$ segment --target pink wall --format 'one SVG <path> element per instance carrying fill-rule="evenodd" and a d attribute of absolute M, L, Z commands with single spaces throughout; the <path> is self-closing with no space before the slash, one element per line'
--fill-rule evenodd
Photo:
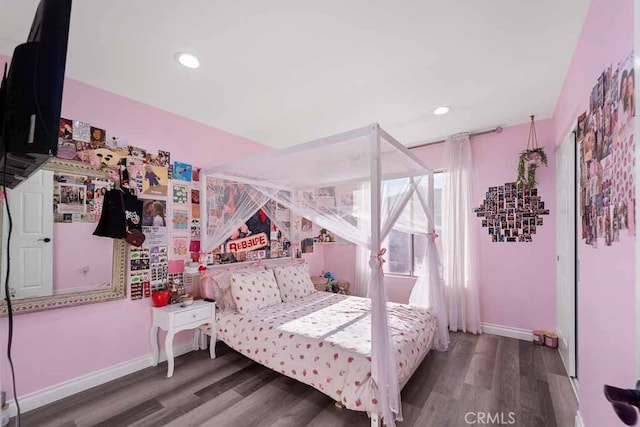
<path fill-rule="evenodd" d="M 537 329 L 556 330 L 556 290 L 555 249 L 556 232 L 555 227 L 555 172 L 554 145 L 551 120 L 542 120 L 536 124 L 539 145 L 544 145 L 549 156 L 549 166 L 538 171 L 538 191 L 552 215 L 544 218 L 545 225 L 538 229 L 532 243 L 492 243 L 486 229 L 481 227 L 481 220 L 474 221 L 474 228 L 477 237 L 479 254 L 479 274 L 481 321 L 506 326 L 532 330 Z M 473 137 L 471 142 L 474 165 L 473 183 L 474 187 L 474 206 L 480 206 L 489 187 L 514 181 L 516 177 L 518 156 L 526 144 L 529 130 L 529 124 L 506 127 L 502 133 Z M 355 279 L 355 247 L 332 245 L 323 248 L 325 269 L 332 271 L 339 278 L 345 278 L 353 283 Z M 414 283 L 413 279 L 388 275 L 384 278 L 389 300 L 407 303 Z M 436 144 L 415 150 L 416 155 L 437 171 L 444 168 L 443 144 Z"/>
<path fill-rule="evenodd" d="M 608 247 L 602 245 L 595 249 L 579 241 L 580 279 L 578 291 L 578 353 L 579 409 L 587 426 L 621 425 L 603 394 L 602 389 L 604 383 L 613 384 L 625 388 L 634 386 L 636 378 L 636 347 L 635 308 L 634 239 L 621 232 L 620 242 Z M 589 95 L 598 77 L 607 66 L 614 66 L 633 50 L 633 0 L 592 0 L 554 115 L 554 139 L 557 144 L 561 143 L 569 128 L 573 126 L 576 116 L 588 108 Z"/>
<path fill-rule="evenodd" d="M 126 299 L 116 301 L 15 316 L 15 330 L 13 347 L 18 395 L 22 395 L 150 353 L 148 332 L 151 324 L 150 299 L 133 301 Z M 62 114 L 67 117 L 88 122 L 107 129 L 110 135 L 120 136 L 131 144 L 153 150 L 162 149 L 170 151 L 173 159 L 207 167 L 266 151 L 270 148 L 246 139 L 72 80 L 66 80 Z M 0 343 L 6 343 L 7 320 L 3 317 L 0 321 Z M 2 385 L 10 384 L 6 360 L 2 358 Z M 0 64 L 9 60 L 0 56 Z"/>
<path fill-rule="evenodd" d="M 53 229 L 53 242 L 55 242 L 55 249 L 53 253 L 53 277 L 54 291 L 74 291 L 74 288 L 84 288 L 88 287 L 96 289 L 98 284 L 111 283 L 112 273 L 112 258 L 113 244 L 112 240 L 98 237 L 92 234 L 96 227 L 96 223 L 77 223 L 55 223 Z M 85 275 L 83 270 L 85 266 L 89 268 Z M 103 258 L 101 254 L 108 254 L 108 258 Z M 87 250 L 78 250 L 78 248 L 91 248 Z"/>
<path fill-rule="evenodd" d="M 537 329 L 556 330 L 556 291 L 555 248 L 556 231 L 555 226 L 555 165 L 551 120 L 540 120 L 536 124 L 539 145 L 545 146 L 549 161 L 549 167 L 538 169 L 538 192 L 551 214 L 544 218 L 544 225 L 539 228 L 531 243 L 492 243 L 486 228 L 482 228 L 479 217 L 474 223 L 479 255 L 479 278 L 481 321 L 506 326 L 532 330 Z M 517 176 L 517 166 L 519 153 L 526 145 L 529 129 L 529 123 L 505 128 L 501 134 L 488 134 L 472 138 L 471 143 L 474 169 L 473 178 L 474 206 L 479 206 L 484 199 L 488 187 L 514 181 Z M 415 150 L 417 155 L 435 169 L 442 169 L 444 164 L 443 143 Z"/>

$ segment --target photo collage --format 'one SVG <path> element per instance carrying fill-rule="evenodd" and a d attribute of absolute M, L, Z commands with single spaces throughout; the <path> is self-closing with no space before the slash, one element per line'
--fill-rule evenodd
<path fill-rule="evenodd" d="M 288 256 L 290 252 L 290 242 L 285 234 L 281 232 L 276 224 L 280 224 L 284 228 L 290 228 L 290 215 L 289 210 L 271 200 L 255 213 L 243 224 L 229 235 L 224 242 L 207 255 L 207 264 L 224 264 L 237 262 L 252 261 L 267 258 L 275 258 Z M 213 235 L 216 229 L 222 229 L 246 198 L 250 196 L 248 187 L 242 184 L 232 183 L 210 177 L 207 177 L 206 193 L 207 209 L 210 225 L 209 233 Z M 192 222 L 192 237 L 195 228 Z M 198 204 L 201 196 L 197 193 Z"/>
<path fill-rule="evenodd" d="M 134 146 L 117 137 L 108 137 L 105 130 L 83 122 L 62 118 L 59 127 L 59 146 L 58 157 L 69 160 L 81 161 L 102 169 L 107 169 L 113 172 L 114 177 L 120 176 L 122 186 L 143 201 L 142 230 L 146 238 L 142 248 L 129 247 L 129 279 L 131 299 L 148 298 L 152 290 L 163 288 L 170 273 L 170 266 L 173 262 L 183 266 L 185 261 L 198 260 L 200 247 L 200 210 L 199 205 L 200 169 L 179 161 L 172 163 L 170 153 L 162 150 L 153 153 L 146 149 Z M 113 187 L 113 181 L 68 175 L 55 175 L 54 180 L 54 219 L 58 222 L 97 222 L 101 214 L 104 193 Z"/>
<path fill-rule="evenodd" d="M 473 209 L 477 217 L 482 217 L 482 227 L 488 228 L 488 233 L 491 237 L 492 242 L 532 242 L 533 236 L 537 232 L 537 228 L 545 224 L 542 215 L 549 215 L 549 210 L 545 208 L 545 203 L 538 194 L 537 188 L 530 188 L 526 186 L 518 186 L 514 181 L 500 186 L 490 187 L 486 193 L 486 198 L 480 207 Z"/>
<path fill-rule="evenodd" d="M 66 174 L 54 174 L 53 208 L 54 222 L 59 223 L 86 222 L 98 222 L 102 212 L 102 207 L 105 193 L 112 188 L 114 184 L 111 180 L 86 176 Z"/>
<path fill-rule="evenodd" d="M 634 126 L 633 121 L 635 114 L 635 77 L 632 53 L 615 67 L 611 66 L 603 71 L 592 90 L 589 101 L 589 110 L 577 118 L 576 138 L 579 149 L 579 163 L 580 179 L 579 196 L 581 223 L 581 237 L 587 245 L 597 248 L 600 240 L 606 247 L 620 241 L 620 234 L 624 231 L 628 236 L 635 237 L 635 174 L 634 170 L 635 158 Z"/>

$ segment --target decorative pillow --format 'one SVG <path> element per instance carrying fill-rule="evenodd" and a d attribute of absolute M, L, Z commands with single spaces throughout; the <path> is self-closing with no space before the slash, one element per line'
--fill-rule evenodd
<path fill-rule="evenodd" d="M 280 291 L 280 296 L 284 302 L 289 302 L 315 292 L 316 290 L 310 276 L 308 264 L 304 264 L 290 265 L 289 266 L 276 268 L 274 270 L 275 277 Z"/>
<path fill-rule="evenodd" d="M 264 266 L 258 263 L 240 266 L 229 268 L 217 268 L 205 271 L 201 276 L 202 295 L 206 298 L 211 298 L 216 300 L 216 309 L 223 312 L 232 311 L 236 311 L 236 307 L 230 288 L 231 273 L 235 271 L 265 271 Z"/>
<path fill-rule="evenodd" d="M 272 270 L 264 270 L 247 272 L 241 271 L 231 272 L 231 292 L 238 312 L 243 314 L 277 304 L 282 302 L 276 281 Z"/>

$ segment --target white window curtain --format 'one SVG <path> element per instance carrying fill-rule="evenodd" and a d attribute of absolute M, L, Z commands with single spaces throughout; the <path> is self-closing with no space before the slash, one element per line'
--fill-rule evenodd
<path fill-rule="evenodd" d="M 472 172 L 472 157 L 469 135 L 457 135 L 447 139 L 444 144 L 446 172 L 444 178 L 442 224 L 444 259 L 444 279 L 450 330 L 477 333 L 481 333 L 479 310 L 479 298 L 477 276 L 477 254 L 471 227 L 473 203 L 473 197 L 471 176 Z"/>
<path fill-rule="evenodd" d="M 371 203 L 370 184 L 368 183 L 361 183 L 354 195 L 354 216 L 356 216 L 358 229 L 364 234 L 368 234 L 371 227 L 369 219 L 371 208 Z M 354 287 L 352 291 L 354 295 L 364 297 L 368 296 L 368 291 L 370 279 L 370 270 L 369 263 L 371 252 L 368 248 L 358 245 L 356 248 L 356 270 Z"/>
<path fill-rule="evenodd" d="M 380 241 L 384 240 L 401 216 L 412 197 L 413 187 L 409 178 L 384 181 L 381 186 L 381 226 Z M 356 277 L 354 289 L 354 294 L 359 296 L 370 297 L 369 288 L 371 277 L 369 262 L 371 253 L 369 249 L 358 246 L 356 252 Z M 358 229 L 365 233 L 369 233 L 370 227 L 370 212 L 371 208 L 370 191 L 370 183 L 361 183 L 354 197 L 354 214 L 358 221 Z M 416 176 L 417 183 L 422 179 Z"/>
<path fill-rule="evenodd" d="M 443 281 L 443 272 L 441 258 L 440 240 L 435 231 L 434 220 L 434 204 L 429 195 L 433 188 L 433 179 L 431 178 L 420 184 L 414 182 L 415 191 L 422 208 L 421 212 L 427 215 L 411 218 L 409 232 L 426 231 L 428 237 L 426 250 L 424 254 L 420 269 L 417 273 L 418 277 L 410 295 L 409 304 L 427 308 L 431 313 L 435 314 L 438 325 L 432 347 L 439 351 L 447 351 L 450 341 L 449 333 L 447 328 L 448 320 Z M 426 223 L 422 223 L 422 219 L 426 220 Z"/>

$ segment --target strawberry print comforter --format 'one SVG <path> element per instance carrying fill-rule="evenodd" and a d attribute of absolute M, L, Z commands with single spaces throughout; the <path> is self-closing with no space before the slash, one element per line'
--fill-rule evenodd
<path fill-rule="evenodd" d="M 218 338 L 240 353 L 269 368 L 314 387 L 352 410 L 377 412 L 377 389 L 371 377 L 371 332 L 370 299 L 323 292 L 317 292 L 294 301 L 280 304 L 245 314 L 217 312 Z M 395 350 L 399 384 L 405 384 L 417 364 L 430 348 L 436 325 L 435 319 L 424 309 L 388 302 L 389 322 Z"/>

